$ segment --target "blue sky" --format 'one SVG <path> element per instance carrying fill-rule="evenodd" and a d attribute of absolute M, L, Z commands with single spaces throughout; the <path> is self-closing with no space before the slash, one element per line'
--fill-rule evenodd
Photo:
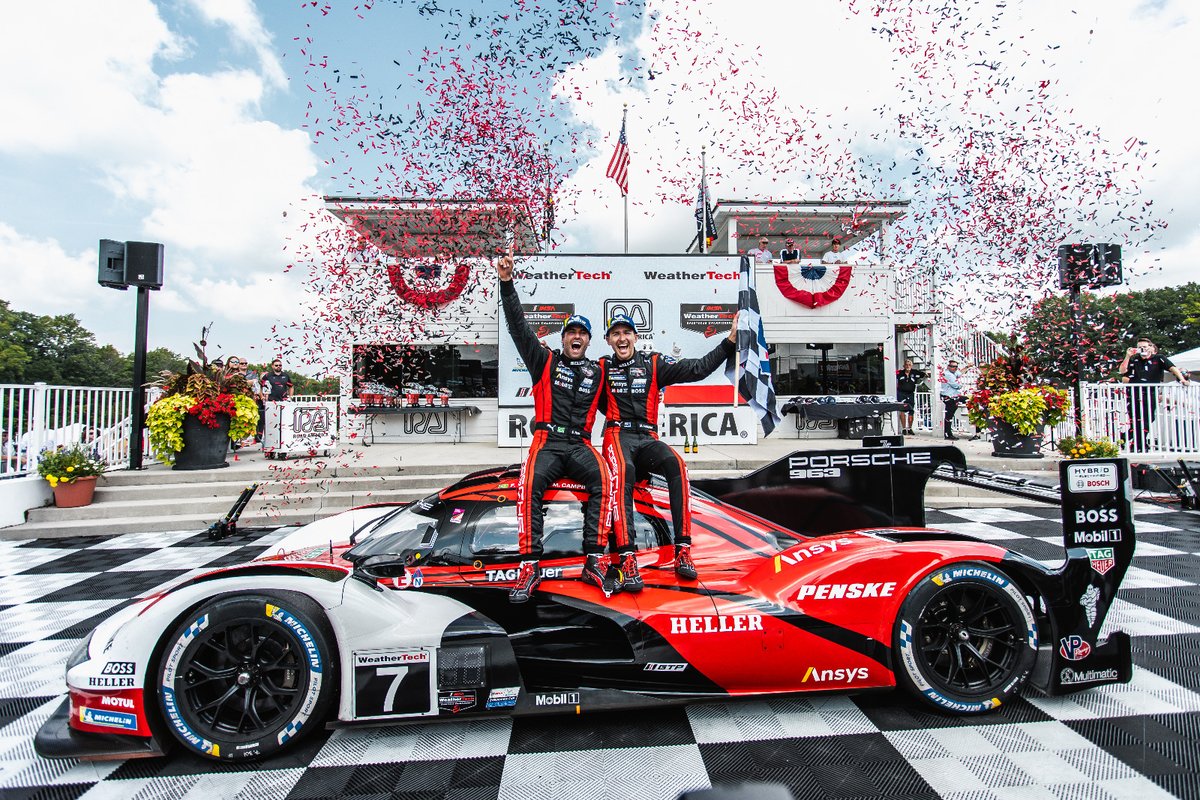
<path fill-rule="evenodd" d="M 303 302 L 300 271 L 283 271 L 323 219 L 317 198 L 395 183 L 359 177 L 384 174 L 378 154 L 358 154 L 356 134 L 337 140 L 345 121 L 330 115 L 330 91 L 389 112 L 408 113 L 417 90 L 410 77 L 422 48 L 446 45 L 448 15 L 421 15 L 418 2 L 260 2 L 249 0 L 83 1 L 16 5 L 5 13 L 12 40 L 0 54 L 6 124 L 0 127 L 0 266 L 8 277 L 0 296 L 21 311 L 76 314 L 103 341 L 128 351 L 132 343 L 133 297 L 95 284 L 96 244 L 100 238 L 161 241 L 167 245 L 167 288 L 151 297 L 151 344 L 185 353 L 203 323 L 216 322 L 212 339 L 220 349 L 264 360 L 275 353 L 271 330 L 295 321 Z M 701 14 L 685 3 L 614 4 L 615 32 L 588 55 L 566 61 L 554 84 L 528 81 L 524 103 L 541 102 L 556 113 L 540 127 L 553 142 L 564 180 L 559 245 L 571 252 L 614 252 L 620 247 L 620 196 L 603 175 L 624 102 L 630 103 L 632 250 L 646 252 L 681 251 L 693 232 L 690 203 L 699 145 L 708 145 L 714 196 L 809 199 L 845 170 L 840 166 L 814 176 L 812 153 L 794 152 L 776 163 L 770 136 L 750 118 L 723 125 L 711 94 L 697 94 L 705 64 L 735 67 L 710 85 L 772 87 L 771 110 L 863 162 L 876 163 L 875 184 L 895 182 L 897 197 L 923 192 L 910 169 L 946 155 L 897 136 L 895 119 L 931 82 L 915 82 L 865 7 L 836 0 L 712 3 Z M 1120 152 L 1146 153 L 1130 170 L 1138 208 L 1078 229 L 1099 239 L 1122 239 L 1122 216 L 1135 216 L 1138 246 L 1125 252 L 1133 287 L 1170 285 L 1194 279 L 1200 251 L 1194 190 L 1200 183 L 1200 159 L 1188 112 L 1200 41 L 1191 6 L 1182 2 L 1143 4 L 1106 0 L 1072 5 L 1008 2 L 1001 22 L 984 36 L 964 28 L 961 60 L 938 77 L 932 92 L 956 102 L 975 63 L 1001 64 L 1016 84 L 1046 79 L 1055 109 Z M 506 3 L 443 2 L 442 7 L 483 14 L 506 10 Z M 514 47 L 513 30 L 471 46 Z M 768 153 L 760 170 L 740 151 Z M 689 20 L 703 36 L 690 41 L 679 20 Z M 1150 219 L 1166 221 L 1166 229 L 1145 231 Z M 302 47 L 325 66 L 310 68 Z"/>

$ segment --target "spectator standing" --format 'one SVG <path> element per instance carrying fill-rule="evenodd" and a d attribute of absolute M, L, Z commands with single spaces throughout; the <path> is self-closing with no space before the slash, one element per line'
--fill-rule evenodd
<path fill-rule="evenodd" d="M 831 249 L 824 254 L 822 258 L 822 263 L 828 265 L 838 265 L 848 263 L 848 255 L 842 251 L 841 239 L 837 238 L 833 238 L 831 242 Z"/>
<path fill-rule="evenodd" d="M 958 438 L 953 433 L 953 418 L 962 400 L 963 390 L 957 360 L 951 359 L 943 373 L 943 379 L 940 385 L 939 394 L 944 404 L 945 411 L 944 428 L 944 438 L 948 440 L 954 440 Z"/>
<path fill-rule="evenodd" d="M 262 376 L 262 382 L 267 394 L 265 400 L 274 402 L 290 399 L 293 391 L 293 383 L 289 376 L 282 369 L 282 362 L 278 358 L 271 361 L 271 370 Z"/>
<path fill-rule="evenodd" d="M 800 260 L 800 252 L 794 245 L 794 239 L 788 238 L 785 243 L 786 247 L 781 251 L 780 256 L 781 261 L 786 264 L 797 264 Z"/>
<path fill-rule="evenodd" d="M 758 247 L 748 251 L 747 255 L 752 256 L 757 264 L 768 264 L 772 262 L 773 258 L 772 252 L 769 248 L 769 239 L 765 236 L 760 238 Z"/>
<path fill-rule="evenodd" d="M 1160 385 L 1166 375 L 1170 374 L 1183 385 L 1188 385 L 1190 379 L 1166 357 L 1158 354 L 1157 348 L 1148 337 L 1139 337 L 1136 347 L 1128 348 L 1119 368 L 1122 375 L 1122 382 L 1138 385 Z M 1134 450 L 1145 450 L 1149 442 L 1149 433 L 1157 416 L 1158 392 L 1155 388 L 1131 389 L 1127 397 Z"/>
<path fill-rule="evenodd" d="M 901 435 L 915 435 L 913 428 L 915 403 L 915 394 L 920 383 L 927 378 L 923 371 L 914 369 L 912 359 L 905 359 L 902 370 L 897 371 L 896 375 L 897 389 L 897 400 L 906 407 L 900 412 L 901 430 Z"/>

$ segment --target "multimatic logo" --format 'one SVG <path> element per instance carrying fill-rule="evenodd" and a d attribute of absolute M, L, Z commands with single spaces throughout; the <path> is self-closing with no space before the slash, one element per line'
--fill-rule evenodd
<path fill-rule="evenodd" d="M 1115 668 L 1078 671 L 1067 666 L 1060 671 L 1060 685 L 1069 685 L 1119 680 L 1119 671 Z"/>

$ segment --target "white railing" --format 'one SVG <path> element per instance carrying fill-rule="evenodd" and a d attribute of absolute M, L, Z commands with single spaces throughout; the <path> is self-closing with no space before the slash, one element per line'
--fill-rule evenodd
<path fill-rule="evenodd" d="M 1082 387 L 1082 402 L 1085 431 L 1090 438 L 1105 437 L 1120 445 L 1123 454 L 1130 456 L 1162 455 L 1176 457 L 1190 457 L 1200 454 L 1200 385 L 1152 384 L 1085 383 Z"/>
<path fill-rule="evenodd" d="M 78 443 L 85 444 L 93 455 L 106 461 L 110 469 L 122 469 L 128 465 L 132 390 L 116 388 L 35 385 L 0 385 L 0 426 L 4 437 L 0 452 L 0 475 L 12 476 L 36 473 L 39 456 L 46 449 Z"/>
<path fill-rule="evenodd" d="M 936 300 L 931 270 L 916 270 L 910 275 L 898 276 L 895 282 L 893 307 L 896 313 L 917 313 L 930 314 L 939 312 Z"/>

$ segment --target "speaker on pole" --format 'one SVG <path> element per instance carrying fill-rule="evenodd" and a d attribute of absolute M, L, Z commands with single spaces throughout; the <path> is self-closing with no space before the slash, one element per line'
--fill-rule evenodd
<path fill-rule="evenodd" d="M 157 290 L 163 286 L 164 247 L 161 243 L 129 241 L 125 243 L 125 281 L 128 285 Z"/>
<path fill-rule="evenodd" d="M 123 290 L 127 290 L 128 286 L 125 281 L 125 242 L 103 239 L 99 243 L 99 261 L 98 282 L 101 286 Z"/>

